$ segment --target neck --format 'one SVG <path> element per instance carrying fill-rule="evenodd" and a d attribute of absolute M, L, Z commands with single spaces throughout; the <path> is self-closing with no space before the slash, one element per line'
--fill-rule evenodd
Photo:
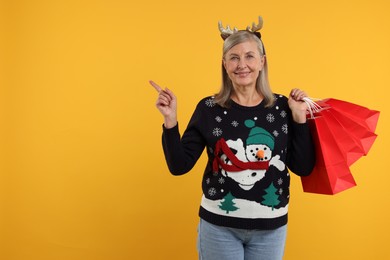
<path fill-rule="evenodd" d="M 247 87 L 239 86 L 241 87 L 234 86 L 234 91 L 231 97 L 232 100 L 237 103 L 243 106 L 255 106 L 259 104 L 263 99 L 264 98 L 262 94 L 257 92 L 256 88 L 254 87 Z"/>

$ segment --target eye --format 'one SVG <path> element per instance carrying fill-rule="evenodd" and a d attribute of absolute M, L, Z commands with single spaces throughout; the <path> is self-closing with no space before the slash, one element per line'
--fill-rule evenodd
<path fill-rule="evenodd" d="M 239 59 L 237 58 L 239 57 L 234 56 L 230 57 L 231 62 L 232 61 L 235 61 Z"/>

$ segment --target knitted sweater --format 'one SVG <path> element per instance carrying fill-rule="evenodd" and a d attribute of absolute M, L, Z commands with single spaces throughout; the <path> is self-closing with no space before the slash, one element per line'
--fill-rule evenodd
<path fill-rule="evenodd" d="M 202 153 L 205 147 L 207 148 L 208 161 L 204 172 L 202 184 L 203 193 L 199 213 L 201 218 L 213 224 L 222 226 L 245 229 L 275 229 L 286 224 L 288 211 L 290 177 L 288 169 L 300 176 L 305 176 L 310 174 L 314 166 L 315 160 L 313 144 L 307 123 L 301 124 L 293 122 L 290 110 L 285 96 L 275 94 L 276 102 L 272 107 L 265 108 L 263 103 L 253 107 L 245 107 L 233 102 L 230 108 L 224 108 L 214 103 L 213 97 L 206 97 L 199 102 L 185 131 L 181 138 L 178 125 L 170 129 L 163 128 L 162 144 L 167 164 L 172 174 L 181 175 L 190 171 Z"/>

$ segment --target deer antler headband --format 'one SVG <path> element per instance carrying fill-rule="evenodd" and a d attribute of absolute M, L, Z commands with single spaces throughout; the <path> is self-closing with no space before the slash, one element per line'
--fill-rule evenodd
<path fill-rule="evenodd" d="M 226 27 L 227 28 L 224 28 L 221 21 L 218 22 L 218 23 L 221 34 L 222 39 L 224 40 L 230 36 L 231 35 L 239 31 L 235 26 L 232 30 L 228 24 Z M 262 28 L 263 24 L 263 20 L 261 16 L 259 16 L 258 19 L 258 24 L 256 25 L 253 21 L 252 26 L 253 27 L 247 26 L 246 31 L 248 31 L 254 33 L 257 37 L 261 38 L 261 36 L 260 32 L 257 32 Z"/>

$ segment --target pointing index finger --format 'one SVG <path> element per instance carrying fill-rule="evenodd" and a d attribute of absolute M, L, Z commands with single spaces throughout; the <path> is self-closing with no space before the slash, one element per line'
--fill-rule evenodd
<path fill-rule="evenodd" d="M 159 85 L 154 82 L 155 81 L 150 80 L 149 83 L 155 88 L 158 93 L 159 93 L 163 90 L 162 89 Z"/>

